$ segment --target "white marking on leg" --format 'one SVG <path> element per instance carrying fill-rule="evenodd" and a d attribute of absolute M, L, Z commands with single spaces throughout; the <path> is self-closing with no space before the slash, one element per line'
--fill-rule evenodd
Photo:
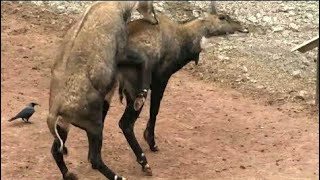
<path fill-rule="evenodd" d="M 114 180 L 117 180 L 118 176 L 116 174 L 114 177 Z"/>
<path fill-rule="evenodd" d="M 144 157 L 146 155 L 143 153 L 142 152 L 141 157 Z"/>

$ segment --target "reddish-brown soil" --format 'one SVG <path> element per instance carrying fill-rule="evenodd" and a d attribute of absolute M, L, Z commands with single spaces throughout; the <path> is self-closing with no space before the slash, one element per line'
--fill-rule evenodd
<path fill-rule="evenodd" d="M 168 180 L 177 179 L 279 179 L 319 179 L 319 140 L 318 121 L 309 112 L 287 111 L 275 105 L 267 106 L 262 100 L 245 97 L 235 90 L 218 88 L 210 84 L 197 80 L 186 71 L 182 70 L 175 75 L 170 82 L 164 97 L 158 118 L 156 134 L 160 151 L 156 153 L 151 152 L 142 137 L 142 133 L 148 118 L 148 103 L 136 124 L 135 132 L 153 170 L 153 177 L 144 176 L 118 125 L 118 121 L 123 113 L 124 108 L 115 97 L 105 123 L 103 151 L 103 158 L 109 167 L 119 174 L 131 179 L 164 179 Z M 56 14 L 43 9 L 27 5 L 12 4 L 1 2 L 1 150 L 1 178 L 8 180 L 61 179 L 60 173 L 52 158 L 50 150 L 53 139 L 47 128 L 46 117 L 48 110 L 48 98 L 50 74 L 50 68 L 56 53 L 57 43 L 73 21 L 74 17 Z M 100 173 L 91 169 L 91 165 L 87 161 L 88 142 L 84 131 L 72 127 L 67 143 L 70 155 L 65 158 L 70 170 L 76 173 L 80 179 L 105 179 Z M 32 124 L 26 124 L 19 120 L 8 123 L 8 119 L 13 116 L 32 100 L 42 105 L 36 108 L 36 112 L 31 119 Z M 286 107 L 290 109 L 290 103 Z"/>

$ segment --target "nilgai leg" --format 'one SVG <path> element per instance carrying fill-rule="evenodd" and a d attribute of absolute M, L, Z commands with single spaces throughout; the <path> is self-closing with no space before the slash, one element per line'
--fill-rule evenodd
<path fill-rule="evenodd" d="M 141 109 L 137 111 L 135 111 L 133 107 L 135 102 L 129 99 L 131 98 L 127 98 L 127 105 L 124 113 L 119 122 L 119 126 L 122 130 L 124 134 L 126 139 L 134 153 L 137 159 L 137 162 L 142 166 L 142 170 L 147 173 L 145 174 L 148 175 L 152 176 L 152 171 L 148 163 L 145 155 L 137 140 L 135 136 L 134 130 L 134 126 L 135 122 L 139 115 L 141 111 Z M 128 94 L 127 97 L 129 97 Z"/>
<path fill-rule="evenodd" d="M 160 105 L 165 89 L 167 85 L 168 81 L 164 81 L 166 82 L 158 83 L 159 84 L 156 83 L 152 84 L 151 98 L 150 111 L 150 117 L 146 128 L 144 132 L 144 137 L 147 142 L 149 145 L 151 151 L 155 152 L 159 150 L 159 149 L 155 142 L 154 132 L 155 130 L 156 118 L 159 112 Z"/>

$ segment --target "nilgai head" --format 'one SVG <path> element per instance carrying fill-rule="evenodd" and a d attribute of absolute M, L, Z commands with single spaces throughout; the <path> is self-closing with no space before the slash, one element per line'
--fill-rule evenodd
<path fill-rule="evenodd" d="M 237 32 L 240 33 L 248 33 L 249 31 L 238 21 L 231 18 L 227 15 L 222 14 L 208 13 L 204 12 L 200 17 L 195 20 L 195 23 L 192 25 L 192 22 L 190 23 L 189 24 L 194 27 L 194 31 L 198 31 L 199 35 L 197 39 L 193 45 L 192 51 L 196 53 L 202 51 L 207 45 L 206 46 L 207 38 L 209 38 L 215 36 L 220 36 L 224 35 L 233 34 Z M 198 58 L 196 58 L 194 63 L 198 64 Z M 194 32 L 192 33 L 196 33 L 198 32 Z"/>
<path fill-rule="evenodd" d="M 208 38 L 214 36 L 226 35 L 236 33 L 234 32 L 247 33 L 250 32 L 238 21 L 231 18 L 227 15 L 221 14 L 211 14 L 204 12 L 204 16 L 199 18 L 203 25 L 205 33 L 205 37 Z"/>
<path fill-rule="evenodd" d="M 207 38 L 212 36 L 216 36 L 228 34 L 232 34 L 236 32 L 244 33 L 248 33 L 249 32 L 247 28 L 246 28 L 238 21 L 229 17 L 228 15 L 222 14 L 217 13 L 216 3 L 215 1 L 211 1 L 209 9 L 209 13 L 204 12 L 202 18 L 207 32 L 205 37 Z"/>

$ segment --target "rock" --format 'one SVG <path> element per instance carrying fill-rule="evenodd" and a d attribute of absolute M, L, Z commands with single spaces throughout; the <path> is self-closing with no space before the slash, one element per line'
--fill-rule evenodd
<path fill-rule="evenodd" d="M 57 6 L 57 10 L 61 12 L 62 12 L 67 9 L 66 8 L 66 7 L 62 5 L 61 6 Z"/>
<path fill-rule="evenodd" d="M 156 7 L 155 9 L 160 12 L 164 12 L 164 8 L 160 6 Z"/>
<path fill-rule="evenodd" d="M 256 88 L 259 89 L 264 89 L 266 88 L 262 85 L 257 85 Z"/>
<path fill-rule="evenodd" d="M 242 67 L 243 72 L 247 73 L 248 71 L 247 67 L 245 66 Z"/>
<path fill-rule="evenodd" d="M 261 18 L 263 16 L 259 13 L 257 13 L 256 16 L 257 18 Z"/>
<path fill-rule="evenodd" d="M 298 95 L 295 96 L 295 99 L 305 100 L 306 97 L 308 93 L 306 91 L 302 90 L 300 91 L 299 91 Z"/>
<path fill-rule="evenodd" d="M 311 20 L 312 18 L 313 20 L 313 15 L 311 13 L 307 13 L 306 12 L 305 17 Z"/>
<path fill-rule="evenodd" d="M 272 24 L 272 18 L 268 16 L 264 16 L 262 20 L 267 23 L 270 24 Z"/>
<path fill-rule="evenodd" d="M 292 72 L 292 76 L 296 78 L 301 78 L 301 71 L 300 70 L 296 70 Z"/>
<path fill-rule="evenodd" d="M 240 78 L 236 79 L 235 82 L 241 82 L 242 80 L 241 76 Z"/>
<path fill-rule="evenodd" d="M 217 58 L 222 61 L 226 61 L 230 59 L 229 57 L 221 55 L 218 55 Z"/>
<path fill-rule="evenodd" d="M 299 26 L 298 25 L 294 23 L 290 23 L 289 26 L 289 28 L 294 29 L 292 30 L 298 31 L 299 30 Z"/>
<path fill-rule="evenodd" d="M 283 36 L 289 36 L 290 33 L 292 33 L 288 30 L 284 30 L 282 33 Z"/>
<path fill-rule="evenodd" d="M 294 16 L 296 14 L 294 13 L 296 12 L 292 11 L 287 12 L 290 14 L 288 15 Z"/>
<path fill-rule="evenodd" d="M 252 16 L 251 16 L 247 19 L 250 21 L 254 23 L 257 23 L 258 22 L 256 17 Z"/>
<path fill-rule="evenodd" d="M 303 97 L 304 97 L 308 94 L 307 91 L 301 90 L 300 92 L 299 90 L 299 95 Z"/>
<path fill-rule="evenodd" d="M 272 31 L 275 32 L 280 32 L 284 30 L 285 29 L 281 26 L 274 26 L 276 27 L 272 27 Z"/>
<path fill-rule="evenodd" d="M 200 11 L 198 10 L 193 10 L 192 12 L 194 17 L 199 17 L 200 15 Z"/>
<path fill-rule="evenodd" d="M 303 58 L 302 63 L 306 66 L 310 66 L 310 62 L 308 60 L 304 59 Z"/>
<path fill-rule="evenodd" d="M 250 79 L 250 82 L 255 83 L 257 83 L 257 80 L 253 79 Z"/>
<path fill-rule="evenodd" d="M 273 18 L 273 22 L 278 22 L 278 19 L 275 15 Z"/>
<path fill-rule="evenodd" d="M 306 102 L 308 105 L 315 105 L 315 100 L 310 100 Z"/>

